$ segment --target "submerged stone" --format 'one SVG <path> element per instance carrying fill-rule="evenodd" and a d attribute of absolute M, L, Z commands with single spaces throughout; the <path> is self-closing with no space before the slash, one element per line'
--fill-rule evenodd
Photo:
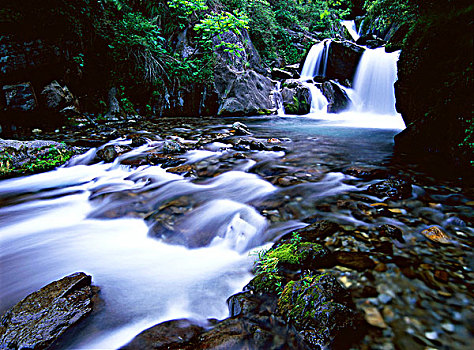
<path fill-rule="evenodd" d="M 411 197 L 412 191 L 412 185 L 408 182 L 402 179 L 398 178 L 393 178 L 391 179 L 383 180 L 368 187 L 367 192 L 378 197 L 388 197 L 393 200 L 405 199 Z"/>
<path fill-rule="evenodd" d="M 7 311 L 0 319 L 0 349 L 46 349 L 56 341 L 65 331 L 69 329 L 90 313 L 93 307 L 92 298 L 94 294 L 91 284 L 91 276 L 78 272 L 51 283 L 31 294 Z"/>

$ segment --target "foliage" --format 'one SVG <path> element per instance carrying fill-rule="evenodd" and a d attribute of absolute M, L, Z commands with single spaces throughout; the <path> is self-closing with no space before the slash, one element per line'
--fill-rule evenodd
<path fill-rule="evenodd" d="M 281 294 L 284 286 L 283 284 L 284 280 L 283 276 L 280 274 L 279 269 L 280 264 L 284 263 L 291 264 L 298 264 L 301 258 L 298 252 L 298 248 L 301 242 L 300 234 L 293 232 L 290 243 L 285 243 L 274 249 L 259 251 L 258 253 L 258 259 L 255 263 L 254 269 L 256 285 L 257 290 L 272 293 Z"/>
<path fill-rule="evenodd" d="M 416 2 L 408 0 L 365 0 L 364 8 L 367 12 L 368 21 L 365 23 L 369 23 L 367 30 L 384 30 L 388 29 L 390 25 L 394 23 L 400 25 L 412 23 L 416 20 L 419 9 Z"/>

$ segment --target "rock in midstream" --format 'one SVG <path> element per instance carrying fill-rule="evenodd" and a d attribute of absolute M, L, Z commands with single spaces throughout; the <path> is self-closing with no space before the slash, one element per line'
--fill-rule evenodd
<path fill-rule="evenodd" d="M 92 312 L 94 291 L 91 285 L 91 277 L 82 272 L 78 272 L 51 283 L 31 294 L 7 311 L 0 319 L 0 349 L 47 349 L 65 332 Z"/>

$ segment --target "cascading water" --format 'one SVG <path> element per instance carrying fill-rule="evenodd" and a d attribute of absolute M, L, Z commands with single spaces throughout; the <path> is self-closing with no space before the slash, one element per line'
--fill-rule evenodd
<path fill-rule="evenodd" d="M 278 116 L 284 116 L 285 114 L 284 106 L 283 104 L 283 100 L 281 92 L 281 82 L 277 82 L 276 85 L 275 89 L 273 92 L 273 99 L 277 113 Z"/>
<path fill-rule="evenodd" d="M 346 28 L 353 39 L 353 40 L 357 41 L 359 38 L 360 37 L 357 31 L 355 21 L 351 20 L 343 20 L 345 21 L 341 21 L 341 25 L 342 25 Z"/>
<path fill-rule="evenodd" d="M 310 113 L 325 112 L 327 111 L 327 108 L 328 102 L 326 98 L 322 93 L 321 90 L 312 83 L 306 82 L 302 82 L 303 85 L 309 88 L 311 95 L 311 102 Z"/>
<path fill-rule="evenodd" d="M 301 76 L 301 80 L 313 79 L 313 77 L 318 76 L 324 77 L 326 74 L 328 55 L 330 43 L 330 40 L 324 40 L 311 48 L 308 54 L 302 69 Z"/>
<path fill-rule="evenodd" d="M 354 89 L 359 101 L 354 101 L 355 109 L 360 112 L 368 112 L 393 115 L 397 113 L 395 109 L 395 101 L 394 84 L 397 78 L 397 62 L 400 52 L 386 53 L 384 48 L 378 48 L 376 49 L 366 49 L 361 58 L 354 79 Z"/>

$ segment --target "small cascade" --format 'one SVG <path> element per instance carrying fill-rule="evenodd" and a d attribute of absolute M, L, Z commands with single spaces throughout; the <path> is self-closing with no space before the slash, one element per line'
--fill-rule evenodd
<path fill-rule="evenodd" d="M 355 21 L 351 20 L 343 20 L 345 21 L 341 21 L 341 25 L 345 27 L 346 28 L 353 39 L 355 41 L 357 41 L 358 40 L 360 36 L 357 30 L 356 26 Z"/>
<path fill-rule="evenodd" d="M 386 53 L 384 48 L 371 49 L 366 49 L 359 63 L 354 79 L 354 89 L 359 101 L 353 101 L 355 109 L 360 112 L 371 112 L 381 114 L 388 114 L 392 115 L 397 114 L 395 107 L 395 101 L 394 84 L 397 78 L 397 63 L 399 52 Z"/>
<path fill-rule="evenodd" d="M 275 89 L 273 92 L 273 99 L 277 113 L 278 116 L 284 116 L 285 114 L 285 112 L 283 102 L 283 98 L 281 92 L 281 82 L 277 82 L 276 85 Z"/>
<path fill-rule="evenodd" d="M 322 112 L 326 112 L 327 110 L 328 102 L 326 98 L 318 87 L 317 87 L 312 83 L 306 82 L 302 82 L 303 85 L 309 88 L 311 95 L 312 98 L 311 103 L 310 113 Z"/>
<path fill-rule="evenodd" d="M 311 79 L 316 76 L 325 76 L 326 72 L 328 56 L 329 48 L 331 41 L 329 40 L 325 40 L 313 46 L 310 50 L 305 61 L 301 74 L 301 80 Z"/>

